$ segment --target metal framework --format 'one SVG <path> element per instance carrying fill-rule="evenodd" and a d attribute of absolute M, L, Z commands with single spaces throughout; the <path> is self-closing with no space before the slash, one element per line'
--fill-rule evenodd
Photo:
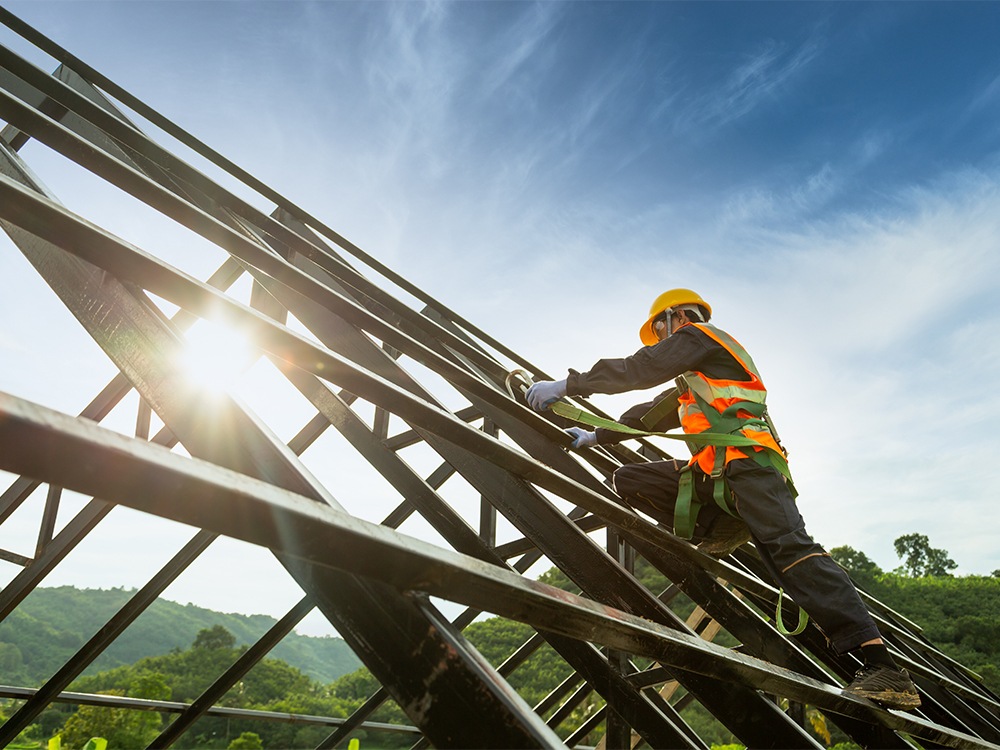
<path fill-rule="evenodd" d="M 707 748 L 684 719 L 684 707 L 697 701 L 749 747 L 820 747 L 803 725 L 801 705 L 813 705 L 861 746 L 1000 747 L 1000 701 L 969 671 L 928 644 L 915 625 L 875 600 L 867 600 L 896 657 L 915 677 L 925 704 L 914 713 L 890 712 L 839 691 L 858 664 L 831 652 L 814 625 L 794 639 L 781 635 L 764 613 L 773 612 L 780 595 L 749 546 L 724 561 L 712 559 L 620 504 L 605 481 L 617 466 L 665 455 L 651 443 L 568 453 L 561 425 L 527 410 L 504 386 L 513 367 L 544 378 L 544 372 L 416 287 L 1 7 L 0 22 L 59 64 L 51 75 L 3 46 L 0 54 L 0 226 L 113 364 L 117 373 L 76 418 L 0 393 L 0 468 L 14 478 L 0 497 L 0 524 L 30 499 L 45 499 L 34 556 L 0 549 L 0 560 L 21 569 L 0 593 L 0 619 L 5 618 L 119 505 L 188 525 L 194 536 L 70 659 L 40 687 L 0 686 L 0 695 L 24 700 L 0 730 L 0 745 L 6 745 L 53 702 L 119 706 L 177 714 L 152 747 L 170 747 L 203 716 L 236 715 L 217 701 L 315 607 L 328 619 L 383 686 L 351 717 L 344 719 L 245 712 L 256 717 L 324 724 L 334 729 L 320 747 L 338 747 L 358 728 L 411 733 L 419 747 L 553 747 L 578 744 L 602 725 L 607 747 Z M 69 684 L 221 535 L 267 548 L 300 588 L 304 598 L 191 705 L 66 692 Z M 33 139 L 226 254 L 218 270 L 204 281 L 69 210 L 31 171 L 19 152 Z M 174 365 L 186 331 L 201 317 L 244 330 L 312 415 L 286 444 L 259 415 L 228 395 L 209 401 Z M 350 512 L 307 468 L 331 427 L 399 493 L 399 506 L 379 525 Z M 536 633 L 497 668 L 489 664 L 461 633 L 482 611 L 525 623 Z M 536 706 L 527 705 L 507 680 L 545 642 L 570 666 L 573 675 Z M 240 186 L 240 197 L 153 140 L 139 126 L 160 132 Z M 139 394 L 134 438 L 99 425 L 132 392 Z M 638 554 L 673 583 L 662 595 L 647 590 L 629 573 Z M 542 562 L 557 567 L 579 588 L 579 595 L 553 589 L 524 574 Z M 568 738 L 559 725 L 594 692 L 604 705 Z M 390 698 L 404 710 L 413 726 L 388 728 L 369 719 Z M 702 625 L 680 620 L 666 604 L 681 591 L 698 604 Z M 410 517 L 420 517 L 440 538 L 432 543 L 397 531 Z M 404 458 L 416 445 L 437 458 L 427 477 Z M 727 631 L 742 645 L 732 650 L 711 643 L 702 624 Z M 73 514 L 60 501 L 65 488 L 92 498 Z M 450 621 L 431 596 L 468 608 Z M 230 290 L 247 276 L 252 282 L 249 300 Z M 419 311 L 398 299 L 404 295 L 420 301 Z"/>

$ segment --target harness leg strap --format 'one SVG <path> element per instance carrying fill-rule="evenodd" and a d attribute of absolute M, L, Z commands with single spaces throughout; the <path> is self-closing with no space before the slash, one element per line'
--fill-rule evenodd
<path fill-rule="evenodd" d="M 702 504 L 697 500 L 695 496 L 691 466 L 687 465 L 682 469 L 679 477 L 677 498 L 674 510 L 674 534 L 685 539 L 689 539 L 693 536 L 696 520 Z"/>

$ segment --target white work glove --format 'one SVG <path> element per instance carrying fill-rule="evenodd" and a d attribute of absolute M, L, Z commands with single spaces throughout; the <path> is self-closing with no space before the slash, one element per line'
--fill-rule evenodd
<path fill-rule="evenodd" d="M 527 391 L 525 395 L 526 400 L 530 407 L 537 411 L 543 411 L 556 401 L 565 396 L 567 391 L 567 381 L 564 379 L 559 381 L 540 381 L 532 385 Z"/>
<path fill-rule="evenodd" d="M 570 448 L 577 449 L 593 446 L 597 444 L 597 438 L 596 431 L 588 431 L 578 427 L 571 427 L 564 430 L 574 439 Z"/>

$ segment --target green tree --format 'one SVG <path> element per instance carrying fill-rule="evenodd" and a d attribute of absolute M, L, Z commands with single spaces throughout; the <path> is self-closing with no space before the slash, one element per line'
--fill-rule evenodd
<path fill-rule="evenodd" d="M 78 678 L 71 687 L 82 692 L 103 693 L 114 691 L 134 697 L 191 702 L 237 660 L 246 647 L 225 647 L 229 640 L 224 629 L 209 629 L 204 630 L 189 649 L 141 659 L 133 664 Z M 367 681 L 359 675 L 355 680 L 358 699 L 345 700 L 329 687 L 319 684 L 297 669 L 277 659 L 264 659 L 255 665 L 219 702 L 223 706 L 326 716 L 345 717 L 379 687 L 369 675 Z M 317 746 L 328 733 L 322 727 L 294 725 L 290 723 L 204 717 L 186 738 L 187 747 L 223 750 L 231 739 L 246 731 L 256 733 L 264 747 L 285 748 L 307 748 Z M 389 701 L 375 720 L 409 723 L 396 705 Z M 112 749 L 143 746 L 111 744 Z M 404 736 L 399 742 L 413 741 Z"/>
<path fill-rule="evenodd" d="M 136 675 L 129 685 L 128 694 L 133 697 L 151 700 L 170 700 L 172 696 L 172 691 L 164 675 L 158 672 L 143 671 Z"/>
<path fill-rule="evenodd" d="M 243 732 L 240 736 L 229 743 L 227 750 L 263 750 L 263 745 L 260 736 L 253 732 Z"/>
<path fill-rule="evenodd" d="M 66 722 L 61 735 L 62 747 L 68 750 L 81 750 L 92 737 L 101 737 L 107 739 L 111 748 L 132 748 L 145 747 L 160 734 L 161 719 L 158 713 L 131 709 L 90 706 L 81 706 Z M 112 695 L 123 695 L 122 691 L 108 691 Z"/>
<path fill-rule="evenodd" d="M 218 650 L 225 649 L 233 649 L 236 645 L 236 639 L 234 635 L 222 625 L 216 625 L 209 628 L 201 629 L 197 634 L 192 647 L 195 649 Z"/>
<path fill-rule="evenodd" d="M 935 576 L 939 577 L 951 575 L 950 571 L 955 569 L 957 565 L 948 555 L 947 550 L 930 547 L 928 536 L 921 534 L 913 533 L 898 537 L 893 544 L 897 554 L 903 561 L 902 569 L 904 573 L 914 577 Z"/>
<path fill-rule="evenodd" d="M 153 712 L 128 709 L 82 706 L 77 712 L 68 718 L 61 733 L 63 747 L 73 749 L 83 748 L 91 737 L 101 737 L 107 739 L 112 748 L 143 747 L 159 734 L 162 722 L 160 715 Z M 110 690 L 105 694 L 122 695 L 151 700 L 170 700 L 171 690 L 163 674 L 149 671 L 140 671 L 130 675 L 127 690 Z"/>

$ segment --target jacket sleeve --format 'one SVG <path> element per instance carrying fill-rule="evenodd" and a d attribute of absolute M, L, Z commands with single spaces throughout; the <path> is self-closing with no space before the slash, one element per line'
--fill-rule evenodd
<path fill-rule="evenodd" d="M 594 393 L 613 394 L 655 387 L 671 381 L 688 370 L 695 370 L 710 352 L 713 343 L 711 339 L 693 326 L 684 326 L 671 337 L 653 346 L 644 347 L 629 357 L 600 360 L 586 372 L 569 371 L 567 382 L 567 395 L 589 396 Z"/>
<path fill-rule="evenodd" d="M 680 427 L 680 421 L 676 406 L 678 394 L 678 388 L 670 388 L 659 395 L 651 401 L 638 404 L 628 409 L 618 420 L 621 424 L 636 429 L 653 432 L 663 432 Z M 617 443 L 629 438 L 629 434 L 597 427 L 596 432 L 598 445 Z M 645 424 L 642 419 L 653 408 L 661 405 L 666 408 L 666 413 L 653 424 Z"/>

